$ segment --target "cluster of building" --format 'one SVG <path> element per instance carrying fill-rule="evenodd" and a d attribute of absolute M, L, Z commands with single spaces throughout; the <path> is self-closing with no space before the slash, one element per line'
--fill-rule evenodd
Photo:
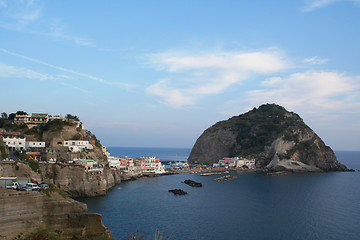
<path fill-rule="evenodd" d="M 72 161 L 80 156 L 76 153 L 80 153 L 86 151 L 93 151 L 93 146 L 89 143 L 90 138 L 89 136 L 85 137 L 87 139 L 79 140 L 63 140 L 62 137 L 52 139 L 51 142 L 37 141 L 27 141 L 25 135 L 17 132 L 7 132 L 3 129 L 0 129 L 0 133 L 1 139 L 9 150 L 12 152 L 16 152 L 25 153 L 28 159 L 42 160 L 45 157 L 49 161 L 57 161 L 57 157 L 63 159 L 61 160 Z M 59 116 L 51 116 L 45 113 L 32 113 L 32 115 L 24 114 L 16 114 L 13 121 L 16 124 L 26 124 L 30 128 L 41 124 L 45 124 L 53 120 L 57 120 L 68 121 L 69 119 Z M 77 120 L 77 127 L 83 128 L 83 125 Z"/>
<path fill-rule="evenodd" d="M 256 168 L 255 163 L 255 159 L 248 159 L 240 157 L 234 157 L 232 158 L 224 158 L 219 160 L 218 163 L 214 163 L 213 166 L 214 167 L 237 168 L 243 168 L 254 169 Z"/>
<path fill-rule="evenodd" d="M 108 157 L 107 155 L 108 162 L 110 167 L 113 168 L 119 169 L 126 173 L 130 176 L 136 175 L 140 173 L 144 175 L 164 174 L 165 172 L 165 167 L 161 162 L 159 158 L 151 157 L 129 158 L 131 157 L 114 157 L 109 155 Z"/>
<path fill-rule="evenodd" d="M 54 147 L 47 146 L 46 142 L 38 141 L 26 141 L 26 136 L 18 133 L 10 133 L 5 132 L 1 133 L 2 139 L 6 146 L 12 151 L 24 152 L 27 158 L 27 159 L 38 160 L 42 160 L 44 156 L 47 156 L 47 162 L 52 163 L 57 163 L 57 156 L 61 156 L 64 154 L 71 157 L 65 162 L 68 163 L 75 164 L 84 166 L 85 171 L 95 173 L 101 173 L 103 170 L 103 166 L 99 164 L 94 160 L 90 159 L 83 159 L 77 158 L 76 153 L 87 151 L 92 151 L 93 147 L 88 141 L 82 140 L 69 140 L 61 142 L 62 146 L 58 146 Z M 71 154 L 74 154 L 72 159 Z"/>
<path fill-rule="evenodd" d="M 21 124 L 25 124 L 30 128 L 37 125 L 46 123 L 50 120 L 54 120 L 57 119 L 61 120 L 65 120 L 65 118 L 64 117 L 56 116 L 49 116 L 48 114 L 44 113 L 32 113 L 32 115 L 27 115 L 29 114 L 23 115 L 15 115 L 14 119 L 14 123 Z"/>
<path fill-rule="evenodd" d="M 18 133 L 10 132 L 2 132 L 1 135 L 3 141 L 10 151 L 23 151 L 21 150 L 27 151 L 52 152 L 56 151 L 47 146 L 46 142 L 40 141 L 26 141 L 26 136 L 22 134 Z M 61 145 L 68 149 L 68 152 L 78 153 L 87 150 L 93 150 L 93 146 L 88 141 L 80 140 L 66 140 L 68 141 L 63 141 L 58 145 Z"/>

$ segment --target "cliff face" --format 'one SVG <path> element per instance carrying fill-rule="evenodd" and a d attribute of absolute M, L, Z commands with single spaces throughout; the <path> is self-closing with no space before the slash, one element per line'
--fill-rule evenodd
<path fill-rule="evenodd" d="M 113 187 L 121 182 L 121 176 L 119 171 L 105 167 L 103 173 L 92 173 L 86 172 L 82 166 L 72 165 L 63 165 L 43 163 L 38 163 L 38 169 L 31 169 L 26 163 L 0 163 L 0 177 L 6 177 L 10 176 L 25 177 L 33 179 L 34 181 L 52 183 L 73 197 L 90 197 L 104 195 Z"/>
<path fill-rule="evenodd" d="M 54 231 L 63 239 L 81 239 L 105 236 L 109 238 L 111 234 L 109 230 L 103 225 L 101 215 L 87 212 L 87 205 L 68 198 L 64 198 L 56 192 L 52 193 L 50 197 L 45 194 L 38 192 L 21 192 L 10 190 L 0 189 L 0 239 L 13 239 L 19 235 L 23 237 L 28 233 L 34 231 L 39 228 L 48 228 Z"/>
<path fill-rule="evenodd" d="M 252 110 L 244 114 L 217 123 L 208 129 L 199 137 L 194 146 L 189 157 L 188 161 L 192 163 L 215 163 L 220 159 L 226 157 L 237 157 L 254 158 L 256 161 L 256 166 L 260 168 L 266 168 L 278 170 L 285 169 L 299 171 L 343 171 L 348 169 L 338 162 L 334 153 L 303 121 L 297 114 L 286 111 L 283 107 L 273 104 L 266 104 Z"/>

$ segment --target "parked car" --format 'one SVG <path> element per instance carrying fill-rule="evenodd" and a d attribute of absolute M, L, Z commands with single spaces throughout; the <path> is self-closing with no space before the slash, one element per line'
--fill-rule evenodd
<path fill-rule="evenodd" d="M 34 191 L 39 191 L 40 189 L 40 187 L 35 183 L 28 183 L 25 185 Z"/>
<path fill-rule="evenodd" d="M 47 184 L 43 183 L 39 185 L 40 189 L 43 190 L 50 188 L 49 187 L 49 185 Z"/>
<path fill-rule="evenodd" d="M 32 189 L 25 185 L 21 185 L 19 188 L 20 191 L 32 191 Z"/>
<path fill-rule="evenodd" d="M 14 182 L 10 185 L 5 187 L 8 189 L 19 190 L 20 186 L 18 182 Z"/>

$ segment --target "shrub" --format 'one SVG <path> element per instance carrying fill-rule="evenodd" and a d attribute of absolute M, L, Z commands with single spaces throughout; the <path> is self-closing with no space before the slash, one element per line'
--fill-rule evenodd
<path fill-rule="evenodd" d="M 4 159 L 8 158 L 8 155 L 5 150 L 5 146 L 0 146 L 0 148 L 1 158 Z"/>
<path fill-rule="evenodd" d="M 28 160 L 27 162 L 30 168 L 35 172 L 40 172 L 39 163 L 38 161 L 34 160 Z"/>
<path fill-rule="evenodd" d="M 28 234 L 24 237 L 24 240 L 61 240 L 61 238 L 54 232 L 49 229 L 42 229 L 40 228 L 35 231 Z"/>
<path fill-rule="evenodd" d="M 46 194 L 49 198 L 53 192 L 57 192 L 58 193 L 64 198 L 69 198 L 69 196 L 65 192 L 55 185 L 53 184 L 51 184 L 48 189 L 45 189 L 41 191 Z"/>
<path fill-rule="evenodd" d="M 80 121 L 78 117 L 74 115 L 68 114 L 66 116 L 67 119 L 72 120 L 79 122 Z"/>

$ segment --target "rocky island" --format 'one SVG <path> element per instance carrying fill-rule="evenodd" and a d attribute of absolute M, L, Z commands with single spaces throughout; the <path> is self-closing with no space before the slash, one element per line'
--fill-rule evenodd
<path fill-rule="evenodd" d="M 226 157 L 239 157 L 252 159 L 256 159 L 256 167 L 273 171 L 308 171 L 312 172 L 317 171 L 348 171 L 346 166 L 338 162 L 332 149 L 324 143 L 318 135 L 309 127 L 304 122 L 298 114 L 287 111 L 284 107 L 274 104 L 265 104 L 248 112 L 217 123 L 205 130 L 203 134 L 199 137 L 193 147 L 188 160 L 190 163 L 205 164 L 215 163 L 220 159 Z"/>

